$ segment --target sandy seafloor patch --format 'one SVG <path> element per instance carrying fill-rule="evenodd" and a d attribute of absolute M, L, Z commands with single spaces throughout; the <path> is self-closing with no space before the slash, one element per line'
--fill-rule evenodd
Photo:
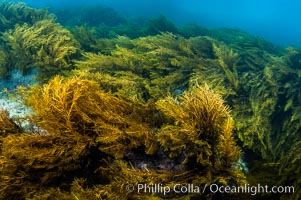
<path fill-rule="evenodd" d="M 37 72 L 35 71 L 27 75 L 22 75 L 22 74 L 19 70 L 15 69 L 14 69 L 11 74 L 10 78 L 6 80 L 2 79 L 0 79 L 0 110 L 7 110 L 9 113 L 9 117 L 16 120 L 21 119 L 26 117 L 26 115 L 33 113 L 33 111 L 24 105 L 23 106 L 20 102 L 8 98 L 6 92 L 2 92 L 5 90 L 9 92 L 9 93 L 13 93 L 15 89 L 19 86 L 23 86 L 28 87 L 33 84 L 37 84 L 36 77 Z M 22 128 L 26 129 L 29 125 L 27 120 L 24 119 L 21 124 L 18 124 L 23 127 Z"/>

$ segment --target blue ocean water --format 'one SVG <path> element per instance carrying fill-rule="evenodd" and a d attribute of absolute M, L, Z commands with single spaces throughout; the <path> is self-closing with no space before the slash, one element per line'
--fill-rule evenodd
<path fill-rule="evenodd" d="M 123 15 L 130 16 L 157 16 L 161 13 L 176 24 L 197 23 L 206 27 L 213 28 L 225 27 L 230 28 L 237 28 L 248 32 L 254 35 L 259 36 L 278 45 L 285 46 L 291 45 L 294 46 L 300 46 L 301 36 L 301 23 L 300 25 L 301 14 L 300 9 L 301 5 L 301 1 L 295 0 L 251 0 L 247 1 L 237 0 L 176 0 L 92 0 L 46 0 L 42 1 L 26 0 L 24 2 L 31 6 L 38 7 L 57 7 L 75 5 L 92 5 L 97 4 L 106 5 L 114 8 Z"/>

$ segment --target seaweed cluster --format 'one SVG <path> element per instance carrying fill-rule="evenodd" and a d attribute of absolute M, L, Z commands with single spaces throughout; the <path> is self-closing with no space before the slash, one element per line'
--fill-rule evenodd
<path fill-rule="evenodd" d="M 294 186 L 294 194 L 257 194 L 256 198 L 271 199 L 297 199 L 301 197 L 300 176 L 301 159 L 300 155 L 301 103 L 301 49 L 291 47 L 284 49 L 242 31 L 229 29 L 209 30 L 197 25 L 176 26 L 163 16 L 152 19 L 125 19 L 109 8 L 100 7 L 99 21 L 92 21 L 96 17 L 87 15 L 92 8 L 80 8 L 83 15 L 79 16 L 72 10 L 74 22 L 64 18 L 62 10 L 51 10 L 58 14 L 58 19 L 64 26 L 60 25 L 53 15 L 44 10 L 30 8 L 21 3 L 0 3 L 1 38 L 0 43 L 0 75 L 5 78 L 16 68 L 26 74 L 35 69 L 42 84 L 29 87 L 20 87 L 15 95 L 35 112 L 27 117 L 32 129 L 23 130 L 14 119 L 10 119 L 7 111 L 1 111 L 0 116 L 1 149 L 0 198 L 7 199 L 160 199 L 168 198 L 185 199 L 235 199 L 235 195 L 215 194 L 170 194 L 166 196 L 158 193 L 125 193 L 126 184 L 150 184 L 160 183 L 171 187 L 177 184 L 191 183 L 202 186 L 214 183 L 221 185 L 259 184 Z M 244 173 L 239 165 L 243 156 L 250 172 Z M 245 199 L 253 199 L 246 194 Z"/>
<path fill-rule="evenodd" d="M 17 126 L 3 113 L 2 117 L 1 138 L 1 170 L 0 174 L 1 184 L 0 195 L 1 199 L 42 199 L 70 199 L 74 198 L 95 199 L 99 198 L 116 199 L 141 198 L 151 194 L 134 192 L 126 194 L 125 185 L 142 183 L 150 184 L 154 182 L 172 184 L 184 183 L 205 184 L 215 183 L 222 184 L 239 184 L 244 182 L 244 174 L 234 166 L 240 157 L 241 151 L 234 141 L 232 134 L 233 122 L 229 112 L 229 108 L 225 106 L 220 96 L 213 93 L 207 86 L 201 87 L 196 87 L 193 91 L 187 92 L 178 100 L 168 97 L 159 101 L 155 104 L 144 104 L 140 101 L 127 98 L 118 98 L 113 95 L 102 91 L 96 82 L 76 78 L 65 80 L 61 77 L 56 77 L 47 84 L 33 86 L 29 89 L 20 88 L 18 94 L 22 96 L 24 103 L 36 112 L 29 117 L 34 125 L 40 128 L 30 133 L 20 131 Z M 165 164 L 159 169 L 148 161 L 151 157 L 159 159 L 166 158 L 175 167 L 171 168 Z M 145 158 L 144 162 L 136 160 L 138 155 Z M 138 166 L 134 167 L 130 164 L 136 162 Z M 163 112 L 164 116 L 158 117 L 159 113 Z"/>

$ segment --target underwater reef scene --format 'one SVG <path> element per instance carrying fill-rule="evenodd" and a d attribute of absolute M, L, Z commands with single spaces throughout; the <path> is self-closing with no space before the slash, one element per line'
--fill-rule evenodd
<path fill-rule="evenodd" d="M 267 199 L 296 200 L 301 198 L 301 50 L 293 47 L 280 48 L 262 39 L 236 29 L 219 29 L 213 30 L 194 24 L 178 26 L 162 15 L 155 18 L 125 18 L 112 9 L 104 6 L 42 9 L 32 8 L 23 3 L 0 2 L 0 55 L 1 97 L 9 101 L 15 101 L 31 110 L 23 115 L 10 115 L 11 110 L 2 108 L 0 114 L 0 199 L 58 199 L 92 200 L 99 199 L 235 199 Z M 208 186 L 222 187 L 255 186 L 259 184 L 270 186 L 293 186 L 294 192 L 240 192 L 212 192 Z M 35 81 L 15 77 L 17 72 L 19 77 L 35 76 Z M 11 80 L 21 82 L 11 87 Z M 166 188 L 179 188 L 168 192 Z"/>

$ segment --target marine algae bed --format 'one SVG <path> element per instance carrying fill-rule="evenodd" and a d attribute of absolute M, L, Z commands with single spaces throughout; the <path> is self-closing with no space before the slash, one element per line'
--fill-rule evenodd
<path fill-rule="evenodd" d="M 291 47 L 284 49 L 276 47 L 265 41 L 241 31 L 229 29 L 209 30 L 197 25 L 176 26 L 163 16 L 151 19 L 126 19 L 108 7 L 74 8 L 47 11 L 28 7 L 24 4 L 3 2 L 0 6 L 0 76 L 7 81 L 16 69 L 26 75 L 38 70 L 37 80 L 39 84 L 22 87 L 8 93 L 35 112 L 22 118 L 10 118 L 8 111 L 0 110 L 0 141 L 1 147 L 0 166 L 0 199 L 214 199 L 301 199 L 301 50 Z M 206 184 L 231 185 L 269 185 L 294 186 L 294 194 L 258 194 L 254 196 L 247 194 L 214 194 L 207 191 L 203 194 L 150 193 L 126 192 L 126 185 L 131 183 L 135 187 L 139 184 L 171 186 L 190 183 L 202 187 Z M 243 170 L 242 157 L 250 171 Z M 25 121 L 29 123 L 25 130 L 20 124 Z"/>

